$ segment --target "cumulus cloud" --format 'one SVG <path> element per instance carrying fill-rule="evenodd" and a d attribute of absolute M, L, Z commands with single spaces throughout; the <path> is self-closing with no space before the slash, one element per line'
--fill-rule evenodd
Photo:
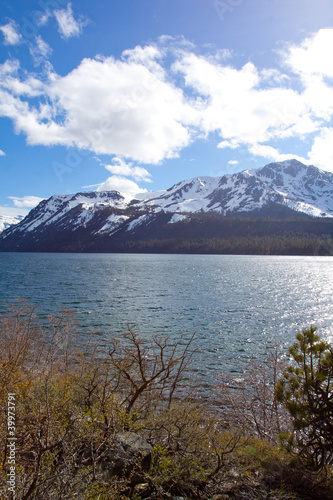
<path fill-rule="evenodd" d="M 28 97 L 36 97 L 42 94 L 44 87 L 43 82 L 33 74 L 24 74 L 24 77 L 19 77 L 20 67 L 19 61 L 15 60 L 7 60 L 4 64 L 0 65 L 0 115 L 11 117 L 15 117 L 19 111 L 19 109 L 27 108 L 29 104 L 16 99 L 15 96 Z"/>
<path fill-rule="evenodd" d="M 289 66 L 294 72 L 299 74 L 305 82 L 309 79 L 316 75 L 322 77 L 333 77 L 333 63 L 332 59 L 333 41 L 333 29 L 320 29 L 318 32 L 307 38 L 299 45 L 292 45 L 285 50 L 281 54 L 285 64 Z"/>
<path fill-rule="evenodd" d="M 0 29 L 4 37 L 4 41 L 5 45 L 15 45 L 21 42 L 21 35 L 18 28 L 17 24 L 12 20 L 10 20 L 10 22 L 5 25 L 1 26 L 0 25 Z"/>
<path fill-rule="evenodd" d="M 151 182 L 151 175 L 145 168 L 141 167 L 135 166 L 131 163 L 127 163 L 122 159 L 118 157 L 115 157 L 112 164 L 108 165 L 104 165 L 106 169 L 113 174 L 129 177 L 131 177 L 137 181 Z"/>
<path fill-rule="evenodd" d="M 292 45 L 281 53 L 283 63 L 293 72 L 299 76 L 304 87 L 303 99 L 310 113 L 319 119 L 326 121 L 330 120 L 333 115 L 333 88 L 332 84 L 333 72 L 333 63 L 331 54 L 333 50 L 333 29 L 321 29 L 310 37 L 306 38 L 299 46 Z"/>
<path fill-rule="evenodd" d="M 15 207 L 20 208 L 32 208 L 38 205 L 44 198 L 42 198 L 34 196 L 28 196 L 20 197 L 8 196 L 8 198 L 12 200 Z"/>
<path fill-rule="evenodd" d="M 73 15 L 72 6 L 69 2 L 66 9 L 54 10 L 54 15 L 57 21 L 58 25 L 58 29 L 61 36 L 66 39 L 73 37 L 76 37 L 80 35 L 82 31 L 82 29 L 86 23 L 86 21 L 82 21 L 82 19 L 76 20 Z"/>
<path fill-rule="evenodd" d="M 268 145 L 255 144 L 249 147 L 249 151 L 255 156 L 259 156 L 264 157 L 270 160 L 277 161 L 279 154 L 280 154 L 278 150 Z"/>
<path fill-rule="evenodd" d="M 118 191 L 123 195 L 132 198 L 137 194 L 147 192 L 147 190 L 141 188 L 133 181 L 124 177 L 116 175 L 110 177 L 95 190 L 99 192 L 104 191 Z"/>
<path fill-rule="evenodd" d="M 7 154 L 2 150 L 0 148 L 0 156 L 4 156 Z"/>
<path fill-rule="evenodd" d="M 109 57 L 99 59 L 84 59 L 78 67 L 62 78 L 53 73 L 44 87 L 45 97 L 49 96 L 54 116 L 48 121 L 41 117 L 38 108 L 19 98 L 14 99 L 8 84 L 17 86 L 18 91 L 22 82 L 17 79 L 7 83 L 0 96 L 0 113 L 13 119 L 17 130 L 26 133 L 29 144 L 78 146 L 83 149 L 89 149 L 98 154 L 108 154 L 124 156 L 143 163 L 158 163 L 164 159 L 177 156 L 179 150 L 188 145 L 191 139 L 191 133 L 187 126 L 195 110 L 186 104 L 182 91 L 164 78 L 164 70 L 160 65 L 156 74 L 142 64 L 130 61 L 120 61 Z"/>
<path fill-rule="evenodd" d="M 134 164 L 156 164 L 179 155 L 180 151 L 195 140 L 217 137 L 216 145 L 220 148 L 246 148 L 251 154 L 269 159 L 278 159 L 287 154 L 281 145 L 285 139 L 312 140 L 308 161 L 316 159 L 327 168 L 332 164 L 328 145 L 331 135 L 333 112 L 333 61 L 331 57 L 333 49 L 333 29 L 322 30 L 305 39 L 301 44 L 286 46 L 281 54 L 281 68 L 258 69 L 252 61 L 239 68 L 232 66 L 231 53 L 226 57 L 218 53 L 198 54 L 193 44 L 163 36 L 158 42 L 124 51 L 121 58 L 105 57 L 86 58 L 67 75 L 61 76 L 50 70 L 47 75 L 32 75 L 21 70 L 16 62 L 9 61 L 0 66 L 0 115 L 10 117 L 14 122 L 16 131 L 24 133 L 30 145 L 61 145 L 86 149 L 98 154 L 107 154 L 117 157 L 106 167 L 113 176 L 107 181 L 111 187 L 120 182 L 134 190 L 135 181 L 149 181 L 150 176 L 147 170 Z M 73 16 L 70 3 L 67 9 L 60 11 L 70 27 Z M 48 49 L 39 38 L 39 51 L 47 58 Z M 73 33 L 68 26 L 68 37 Z"/>
<path fill-rule="evenodd" d="M 325 127 L 321 130 L 320 134 L 315 137 L 313 145 L 309 155 L 310 162 L 318 167 L 328 171 L 333 172 L 333 151 L 332 147 L 333 141 L 333 127 Z"/>
<path fill-rule="evenodd" d="M 212 132 L 218 132 L 223 140 L 219 144 L 220 148 L 230 147 L 234 149 L 243 144 L 250 146 L 254 144 L 265 142 L 273 138 L 289 137 L 296 134 L 295 128 L 303 118 L 306 111 L 306 106 L 301 96 L 294 90 L 282 87 L 267 88 L 262 85 L 259 72 L 253 63 L 247 63 L 240 69 L 218 64 L 201 56 L 193 54 L 187 54 L 174 65 L 175 70 L 183 74 L 187 86 L 195 89 L 198 94 L 206 96 L 205 104 L 201 113 L 201 127 L 207 135 Z"/>
<path fill-rule="evenodd" d="M 136 194 L 147 192 L 147 190 L 140 188 L 138 184 L 132 180 L 125 178 L 127 177 L 131 177 L 137 181 L 151 182 L 151 174 L 144 168 L 135 166 L 131 163 L 127 163 L 122 158 L 116 157 L 113 160 L 112 164 L 105 165 L 105 169 L 114 174 L 97 187 L 96 191 L 110 191 L 115 190 L 126 196 L 133 198 Z"/>

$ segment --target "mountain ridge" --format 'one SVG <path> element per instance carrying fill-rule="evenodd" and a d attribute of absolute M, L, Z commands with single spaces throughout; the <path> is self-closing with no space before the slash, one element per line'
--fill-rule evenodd
<path fill-rule="evenodd" d="M 286 160 L 288 161 L 271 163 L 257 169 L 249 169 L 233 174 L 227 174 L 220 177 L 198 177 L 180 182 L 164 191 L 162 195 L 155 197 L 150 193 L 150 197 L 144 204 L 152 206 L 154 203 L 169 211 L 184 211 L 215 210 L 223 215 L 238 211 L 249 211 L 259 209 L 269 202 L 285 204 L 294 210 L 303 212 L 314 216 L 333 217 L 333 205 L 332 201 L 333 189 L 333 175 L 313 166 L 306 166 L 296 160 Z M 181 196 L 185 193 L 204 194 L 206 189 L 206 195 L 200 197 L 201 205 L 198 201 L 198 196 L 194 196 L 195 204 L 189 203 L 188 197 Z M 321 201 L 320 205 L 316 206 L 315 201 Z M 146 195 L 142 194 L 139 199 L 144 199 Z M 292 177 L 294 182 L 286 182 Z M 283 188 L 288 192 L 283 192 Z"/>
<path fill-rule="evenodd" d="M 324 229 L 325 237 L 330 234 L 333 223 L 333 174 L 320 170 L 313 166 L 306 166 L 296 160 L 290 160 L 283 162 L 270 163 L 258 169 L 249 169 L 238 173 L 216 177 L 203 176 L 179 182 L 166 190 L 140 194 L 130 201 L 117 191 L 78 193 L 71 195 L 56 195 L 44 200 L 27 215 L 20 223 L 5 230 L 0 236 L 0 251 L 114 251 L 126 249 L 130 242 L 147 241 L 175 238 L 179 241 L 184 233 L 195 226 L 197 232 L 190 231 L 192 239 L 205 238 L 204 224 L 212 228 L 208 231 L 210 238 L 214 238 L 214 227 L 221 226 L 219 219 L 229 217 L 271 218 L 285 220 L 292 218 L 308 219 L 309 231 L 321 237 L 313 227 L 314 219 L 329 219 Z M 216 237 L 222 238 L 227 236 L 219 233 L 216 228 Z"/>

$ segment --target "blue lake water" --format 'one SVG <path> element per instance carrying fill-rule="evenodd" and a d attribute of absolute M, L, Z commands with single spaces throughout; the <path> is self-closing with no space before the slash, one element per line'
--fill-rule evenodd
<path fill-rule="evenodd" d="M 333 312 L 332 303 L 333 281 L 333 257 L 242 256 L 214 255 L 81 254 L 52 254 L 0 253 L 0 305 L 1 311 L 17 297 L 24 297 L 30 304 L 35 304 L 42 315 L 59 312 L 63 308 L 70 308 L 76 312 L 78 320 L 78 343 L 90 333 L 105 338 L 116 336 L 129 324 L 141 335 L 147 337 L 157 334 L 168 334 L 176 340 L 183 334 L 187 339 L 195 332 L 194 347 L 198 348 L 196 362 L 202 376 L 215 372 L 242 372 L 249 360 L 262 355 L 264 347 L 276 343 L 284 349 L 294 342 L 296 333 L 314 323 L 323 338 L 333 341 Z"/>

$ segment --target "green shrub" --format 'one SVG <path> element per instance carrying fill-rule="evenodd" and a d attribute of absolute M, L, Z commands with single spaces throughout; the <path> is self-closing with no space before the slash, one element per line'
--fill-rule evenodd
<path fill-rule="evenodd" d="M 234 403 L 234 411 L 228 413 L 224 404 L 213 407 L 191 392 L 188 377 L 182 385 L 183 376 L 192 357 L 191 341 L 174 344 L 166 337 L 140 338 L 130 329 L 107 346 L 109 350 L 93 342 L 87 343 L 81 351 L 72 345 L 71 334 L 74 327 L 71 316 L 67 314 L 52 318 L 41 325 L 34 309 L 23 302 L 0 317 L 0 478 L 1 500 L 11 499 L 11 495 L 6 488 L 8 473 L 8 394 L 15 393 L 16 476 L 17 500 L 63 500 L 77 498 L 84 500 L 170 499 L 171 495 L 179 495 L 187 499 L 203 500 L 226 495 L 236 499 L 262 500 L 267 499 L 291 500 L 294 493 L 307 492 L 309 498 L 332 498 L 333 485 L 329 476 L 317 475 L 322 482 L 319 489 L 310 473 L 298 462 L 295 468 L 288 454 L 277 446 L 275 438 L 267 439 L 269 433 L 277 434 L 283 423 L 272 388 L 279 372 L 278 353 L 274 354 L 273 362 L 251 369 L 245 379 L 249 385 Z M 276 388 L 276 395 L 287 407 L 293 417 L 294 431 L 288 438 L 289 448 L 307 460 L 315 450 L 316 463 L 306 460 L 307 465 L 319 467 L 330 463 L 332 458 L 332 379 L 333 363 L 332 348 L 316 336 L 313 328 L 297 336 L 298 342 L 289 350 L 296 364 L 288 368 Z M 119 435 L 132 433 L 147 445 L 148 461 L 144 464 L 141 456 L 131 455 L 132 465 L 114 474 L 113 461 L 119 459 Z"/>
<path fill-rule="evenodd" d="M 307 465 L 320 469 L 333 462 L 333 350 L 331 345 L 321 340 L 316 333 L 316 328 L 311 325 L 310 329 L 306 329 L 296 335 L 297 341 L 289 350 L 294 363 L 288 367 L 283 376 L 278 382 L 276 388 L 276 396 L 279 401 L 284 403 L 291 415 L 294 429 L 292 434 L 280 436 L 289 450 L 297 454 Z"/>

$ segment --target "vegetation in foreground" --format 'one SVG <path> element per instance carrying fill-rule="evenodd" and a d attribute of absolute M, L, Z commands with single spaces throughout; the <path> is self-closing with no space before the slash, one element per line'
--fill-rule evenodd
<path fill-rule="evenodd" d="M 0 477 L 1 499 L 78 499 L 82 500 L 171 499 L 313 500 L 333 499 L 332 465 L 333 461 L 333 349 L 328 343 L 321 341 L 313 327 L 298 334 L 296 342 L 290 349 L 290 365 L 283 367 L 276 351 L 268 353 L 267 358 L 261 365 L 249 367 L 243 381 L 230 380 L 221 384 L 213 406 L 196 397 L 196 388 L 191 384 L 190 363 L 193 355 L 192 338 L 172 345 L 167 337 L 156 337 L 148 341 L 138 337 L 130 328 L 118 339 L 113 339 L 103 345 L 91 341 L 79 349 L 72 344 L 75 325 L 69 313 L 50 318 L 47 325 L 41 323 L 33 308 L 21 302 L 1 316 L 0 343 L 0 435 Z"/>

